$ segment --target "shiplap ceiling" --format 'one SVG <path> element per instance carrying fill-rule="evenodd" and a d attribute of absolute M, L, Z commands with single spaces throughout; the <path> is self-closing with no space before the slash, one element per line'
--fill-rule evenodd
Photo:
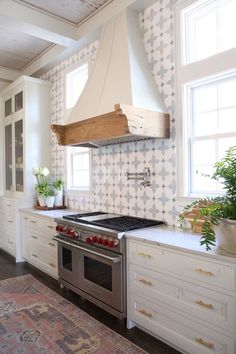
<path fill-rule="evenodd" d="M 61 18 L 71 22 L 75 24 L 78 24 L 96 11 L 104 5 L 110 1 L 108 0 L 18 0 L 21 2 L 36 7 L 37 9 L 45 11 L 53 15 L 55 15 Z"/>
<path fill-rule="evenodd" d="M 133 6 L 138 12 L 156 0 L 0 0 L 0 83 L 9 82 L 14 80 L 21 75 L 26 75 L 39 76 L 42 71 L 59 62 L 99 36 L 102 25 L 115 15 L 127 7 Z"/>

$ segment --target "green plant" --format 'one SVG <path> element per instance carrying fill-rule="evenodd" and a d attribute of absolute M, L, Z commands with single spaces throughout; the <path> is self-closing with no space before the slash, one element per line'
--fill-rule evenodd
<path fill-rule="evenodd" d="M 44 191 L 43 195 L 44 197 L 55 196 L 54 191 L 52 191 L 49 187 L 48 189 Z"/>
<path fill-rule="evenodd" d="M 221 218 L 236 220 L 236 145 L 227 150 L 225 156 L 219 161 L 214 164 L 215 173 L 210 177 L 223 183 L 223 187 L 226 192 L 224 196 L 219 196 L 211 198 L 207 197 L 197 200 L 186 206 L 179 218 L 180 224 L 183 228 L 185 220 L 187 220 L 190 214 L 193 218 L 192 229 L 200 220 L 202 223 L 202 227 L 201 232 L 202 236 L 200 242 L 201 245 L 205 245 L 206 249 L 209 250 L 215 245 L 215 235 L 214 226 L 219 224 Z"/>
<path fill-rule="evenodd" d="M 64 182 L 60 179 L 56 179 L 52 184 L 53 187 L 58 191 L 60 191 L 62 189 Z"/>
<path fill-rule="evenodd" d="M 35 189 L 39 195 L 45 196 L 46 193 L 47 195 L 49 188 L 48 178 L 49 170 L 46 168 L 48 167 L 41 167 L 37 168 L 34 168 L 32 171 L 33 174 L 36 178 L 37 184 L 36 182 Z"/>

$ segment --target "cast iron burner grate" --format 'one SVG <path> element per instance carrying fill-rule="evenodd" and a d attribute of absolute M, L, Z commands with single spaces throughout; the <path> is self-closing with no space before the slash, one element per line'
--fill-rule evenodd
<path fill-rule="evenodd" d="M 79 219 L 83 217 L 96 216 L 106 214 L 108 213 L 102 212 L 89 212 L 85 213 L 87 212 L 83 213 L 70 215 L 66 215 L 62 217 L 64 218 L 72 221 L 79 221 Z"/>
<path fill-rule="evenodd" d="M 124 232 L 132 230 L 144 228 L 156 225 L 164 224 L 164 222 L 160 221 L 145 219 L 133 217 L 125 216 L 120 216 L 122 217 L 117 217 L 106 219 L 99 220 L 95 221 L 91 221 L 90 224 L 115 230 L 120 232 Z"/>

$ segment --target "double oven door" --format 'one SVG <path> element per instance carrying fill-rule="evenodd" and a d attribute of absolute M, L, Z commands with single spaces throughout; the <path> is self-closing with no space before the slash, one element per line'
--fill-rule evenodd
<path fill-rule="evenodd" d="M 83 244 L 71 244 L 68 242 L 62 240 L 58 240 L 58 262 L 59 278 L 71 284 L 83 292 L 120 312 L 124 312 L 124 284 L 123 263 L 123 259 L 122 255 L 93 247 L 88 247 Z"/>

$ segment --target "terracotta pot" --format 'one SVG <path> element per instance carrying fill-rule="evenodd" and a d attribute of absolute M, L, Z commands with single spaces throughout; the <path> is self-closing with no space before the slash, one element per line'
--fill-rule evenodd
<path fill-rule="evenodd" d="M 224 250 L 231 253 L 236 254 L 236 220 L 222 219 L 221 219 L 219 225 L 215 227 L 215 235 L 217 243 L 218 246 Z"/>

